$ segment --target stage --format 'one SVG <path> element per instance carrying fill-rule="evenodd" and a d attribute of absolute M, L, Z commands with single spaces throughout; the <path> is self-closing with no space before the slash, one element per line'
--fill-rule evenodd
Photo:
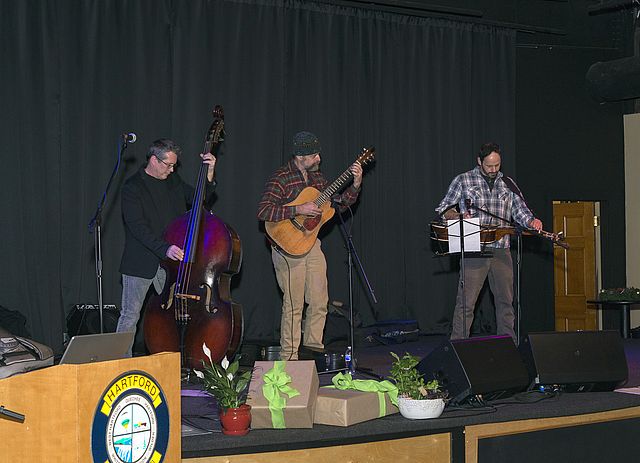
<path fill-rule="evenodd" d="M 214 400 L 196 395 L 193 390 L 184 388 L 182 400 L 183 433 L 182 440 L 182 461 L 199 462 L 351 461 L 389 461 L 472 462 L 553 461 L 635 461 L 639 452 L 640 395 L 617 392 L 597 392 L 546 394 L 531 392 L 492 402 L 489 407 L 447 407 L 439 419 L 411 421 L 397 414 L 346 427 L 316 425 L 311 429 L 253 430 L 243 437 L 229 437 L 221 434 Z M 360 366 L 370 367 L 376 374 L 385 375 L 391 362 L 390 351 L 401 354 L 407 351 L 422 358 L 441 343 L 445 337 L 435 336 L 421 336 L 417 342 L 361 348 L 356 351 Z M 623 340 L 630 377 L 624 387 L 640 386 L 640 340 Z M 321 385 L 330 383 L 330 375 L 320 375 Z M 371 379 L 365 376 L 357 376 L 361 379 Z"/>

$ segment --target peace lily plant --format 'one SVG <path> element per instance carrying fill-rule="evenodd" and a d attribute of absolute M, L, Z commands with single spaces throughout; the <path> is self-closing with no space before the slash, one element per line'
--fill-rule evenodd
<path fill-rule="evenodd" d="M 238 373 L 239 367 L 239 356 L 231 364 L 225 356 L 219 364 L 213 362 L 210 349 L 203 342 L 203 351 L 209 360 L 208 365 L 203 359 L 203 367 L 202 371 L 194 369 L 195 374 L 202 380 L 205 388 L 209 393 L 215 397 L 219 405 L 222 409 L 237 408 L 246 402 L 246 396 L 244 393 L 251 379 L 251 371 L 247 371 L 243 373 Z"/>

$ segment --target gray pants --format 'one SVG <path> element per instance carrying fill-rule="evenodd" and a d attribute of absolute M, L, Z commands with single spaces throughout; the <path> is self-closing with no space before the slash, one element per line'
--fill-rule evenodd
<path fill-rule="evenodd" d="M 485 280 L 488 276 L 490 289 L 494 297 L 496 315 L 497 335 L 510 335 L 515 341 L 514 323 L 515 319 L 513 305 L 513 264 L 509 248 L 492 249 L 493 257 L 487 258 L 474 257 L 465 259 L 465 270 L 464 293 L 466 301 L 466 320 L 463 320 L 463 307 L 462 288 L 459 284 L 453 318 L 453 327 L 450 339 L 459 339 L 469 337 L 470 329 L 473 322 L 475 305 L 479 294 L 484 284 Z"/>
<path fill-rule="evenodd" d="M 153 284 L 155 291 L 159 294 L 162 290 L 164 286 L 166 278 L 166 271 L 159 266 L 155 276 L 149 279 L 122 274 L 122 294 L 121 311 L 116 331 L 119 332 L 135 332 L 142 308 L 149 288 Z M 127 356 L 131 358 L 133 344 L 128 349 Z"/>

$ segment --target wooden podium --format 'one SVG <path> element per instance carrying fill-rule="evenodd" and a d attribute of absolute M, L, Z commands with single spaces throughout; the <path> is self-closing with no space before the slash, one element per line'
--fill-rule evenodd
<path fill-rule="evenodd" d="M 179 353 L 162 353 L 150 356 L 86 364 L 53 366 L 0 380 L 0 406 L 26 416 L 23 423 L 0 417 L 0 463 L 25 461 L 42 462 L 91 462 L 99 458 L 104 463 L 110 459 L 96 456 L 102 446 L 115 451 L 131 451 L 137 460 L 143 462 L 176 462 L 181 460 L 180 359 Z M 149 442 L 155 444 L 155 450 L 150 448 Z"/>

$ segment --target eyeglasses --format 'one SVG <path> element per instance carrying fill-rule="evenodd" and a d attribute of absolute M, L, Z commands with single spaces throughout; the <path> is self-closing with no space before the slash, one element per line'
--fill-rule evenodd
<path fill-rule="evenodd" d="M 176 163 L 168 163 L 156 156 L 155 156 L 158 161 L 159 161 L 167 167 L 171 169 L 174 168 L 178 164 Z"/>

